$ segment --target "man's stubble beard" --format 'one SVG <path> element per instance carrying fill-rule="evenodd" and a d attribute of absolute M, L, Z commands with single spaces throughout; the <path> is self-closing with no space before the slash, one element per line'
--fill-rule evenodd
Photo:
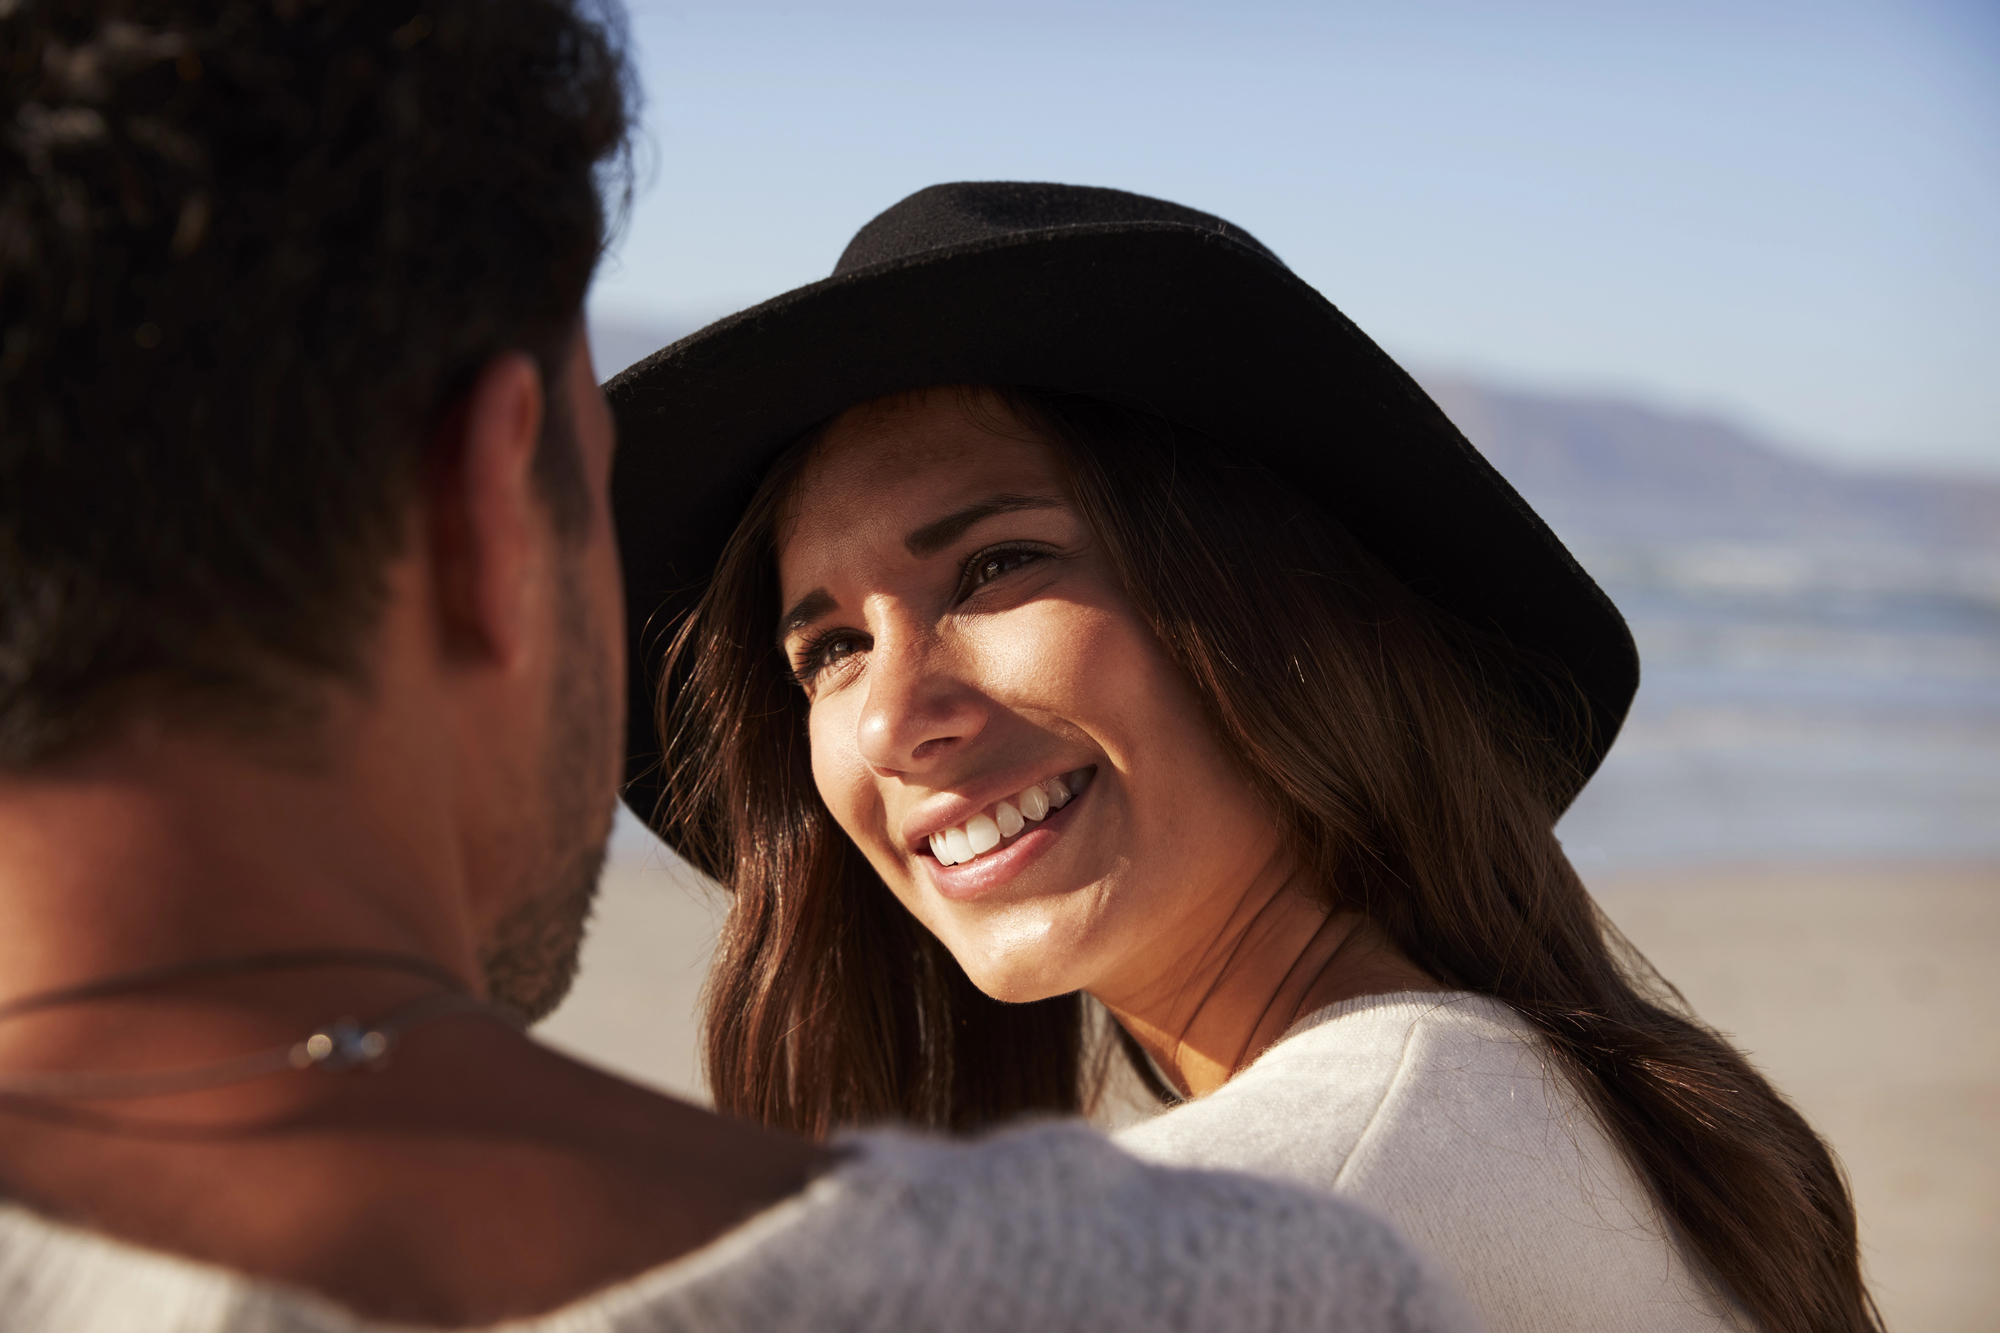
<path fill-rule="evenodd" d="M 571 988 L 604 863 L 616 797 L 606 779 L 611 770 L 608 752 L 616 732 L 610 704 L 609 666 L 583 590 L 580 563 L 565 556 L 560 572 L 559 649 L 551 692 L 541 855 L 524 870 L 523 903 L 501 919 L 479 956 L 490 997 L 533 1024 L 554 1011 Z"/>

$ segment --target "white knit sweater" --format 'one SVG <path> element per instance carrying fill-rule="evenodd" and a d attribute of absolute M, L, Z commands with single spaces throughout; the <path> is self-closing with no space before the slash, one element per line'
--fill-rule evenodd
<path fill-rule="evenodd" d="M 1231 1168 L 1311 1183 L 1373 1206 L 1436 1260 L 1495 1333 L 1668 1333 L 1752 1327 L 1731 1302 L 1722 1298 L 1568 1080 L 1550 1066 L 1543 1038 L 1517 1013 L 1498 1001 L 1470 994 L 1407 993 L 1359 998 L 1312 1014 L 1219 1090 L 1120 1133 L 1120 1145 L 1158 1162 Z"/>
<path fill-rule="evenodd" d="M 841 1333 L 865 1330 L 944 1333 L 1201 1330 L 1343 1330 L 1352 1333 L 1473 1333 L 1475 1321 L 1393 1231 L 1363 1211 L 1307 1190 L 1213 1172 L 1168 1171 L 1141 1164 L 1078 1125 L 1044 1125 L 961 1146 L 889 1132 L 854 1136 L 849 1157 L 802 1192 L 696 1253 L 542 1318 L 510 1326 L 522 1333 Z M 320 1299 L 51 1223 L 17 1206 L 0 1205 L 0 1333 L 358 1333 L 369 1326 Z"/>

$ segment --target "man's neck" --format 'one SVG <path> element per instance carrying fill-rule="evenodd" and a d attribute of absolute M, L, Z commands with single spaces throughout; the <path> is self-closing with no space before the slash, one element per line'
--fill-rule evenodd
<path fill-rule="evenodd" d="M 370 763 L 358 748 L 308 764 L 272 762 L 227 739 L 151 729 L 26 775 L 0 776 L 0 975 L 8 978 L 6 998 L 143 968 L 226 954 L 303 947 L 371 948 L 420 955 L 475 985 L 472 938 L 456 906 L 454 851 L 438 795 L 403 755 Z"/>
<path fill-rule="evenodd" d="M 1228 910 L 1220 922 L 1190 922 L 1189 938 L 1174 959 L 1150 961 L 1141 986 L 1097 995 L 1185 1097 L 1199 1097 L 1221 1086 L 1276 1041 L 1302 1017 L 1327 1006 L 1364 995 L 1437 988 L 1435 983 L 1391 946 L 1374 923 L 1354 911 L 1329 911 L 1299 882 L 1288 858 L 1276 853 L 1258 870 L 1240 892 L 1226 899 Z"/>

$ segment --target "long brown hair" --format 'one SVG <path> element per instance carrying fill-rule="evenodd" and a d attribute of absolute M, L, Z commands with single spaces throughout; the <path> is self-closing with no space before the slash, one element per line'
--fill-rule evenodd
<path fill-rule="evenodd" d="M 1563 692 L 1560 674 L 1440 610 L 1390 575 L 1341 528 L 1278 478 L 1211 441 L 1131 410 L 1072 395 L 1008 388 L 997 395 L 1007 414 L 1056 445 L 1075 501 L 1144 617 L 1204 700 L 1219 739 L 1235 756 L 1328 903 L 1365 912 L 1411 960 L 1444 985 L 1501 999 L 1530 1021 L 1694 1250 L 1767 1333 L 1879 1330 L 1859 1269 L 1854 1211 L 1838 1165 L 1807 1123 L 1736 1050 L 1699 1020 L 1601 914 L 1552 832 L 1557 792 L 1574 783 L 1576 758 L 1525 719 L 1523 688 Z M 671 842 L 734 894 L 709 986 L 705 1044 L 710 1084 L 720 1108 L 807 1133 L 890 1116 L 963 1130 L 1029 1110 L 1085 1110 L 1109 1046 L 1080 995 L 1007 1006 L 980 994 L 944 948 L 900 906 L 820 802 L 811 777 L 804 701 L 770 642 L 779 603 L 774 549 L 792 483 L 814 445 L 810 436 L 778 464 L 739 526 L 705 597 L 674 639 L 667 666 L 679 686 L 660 718 L 669 762 L 663 817 Z"/>

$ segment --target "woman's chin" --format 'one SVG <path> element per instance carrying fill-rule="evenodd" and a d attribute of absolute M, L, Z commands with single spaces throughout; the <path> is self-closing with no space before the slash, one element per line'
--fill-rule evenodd
<path fill-rule="evenodd" d="M 1075 953 L 1050 937 L 1057 933 L 1056 924 L 1045 917 L 1023 921 L 1017 918 L 1002 929 L 989 928 L 978 933 L 980 938 L 945 941 L 973 984 L 985 995 L 1005 1003 L 1028 1003 L 1079 990 Z"/>
<path fill-rule="evenodd" d="M 980 991 L 995 1000 L 1010 1004 L 1026 1004 L 1070 993 L 1078 988 L 1050 982 L 1044 978 L 1006 975 L 991 978 L 971 977 L 974 983 Z"/>

